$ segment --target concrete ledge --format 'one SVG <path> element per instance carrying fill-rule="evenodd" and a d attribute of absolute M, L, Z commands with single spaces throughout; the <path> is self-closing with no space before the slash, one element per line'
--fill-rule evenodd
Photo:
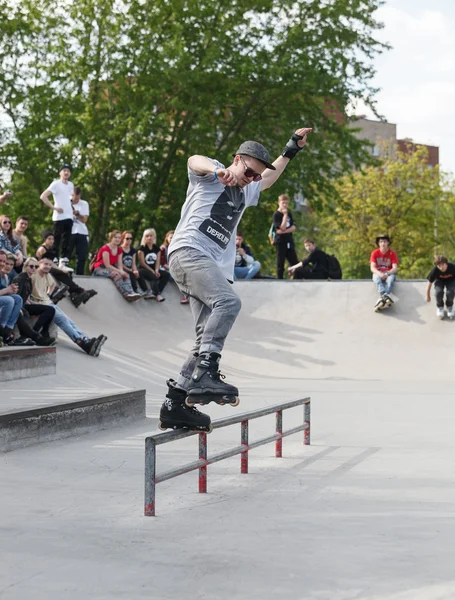
<path fill-rule="evenodd" d="M 132 390 L 125 393 L 107 395 L 66 404 L 54 405 L 23 411 L 0 415 L 0 451 L 6 452 L 39 443 L 62 439 L 127 424 L 145 418 L 146 390 Z"/>
<path fill-rule="evenodd" d="M 6 347 L 0 348 L 0 381 L 6 381 L 34 377 L 56 373 L 56 351 L 55 347 L 38 347 Z"/>

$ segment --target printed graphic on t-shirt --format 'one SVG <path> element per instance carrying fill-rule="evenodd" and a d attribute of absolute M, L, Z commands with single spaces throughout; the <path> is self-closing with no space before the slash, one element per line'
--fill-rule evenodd
<path fill-rule="evenodd" d="M 153 267 L 154 267 L 157 259 L 157 255 L 155 252 L 151 252 L 145 256 L 145 261 L 148 266 Z"/>
<path fill-rule="evenodd" d="M 133 256 L 129 254 L 124 253 L 122 259 L 123 257 L 123 265 L 127 268 L 132 269 L 133 261 Z"/>
<path fill-rule="evenodd" d="M 210 217 L 204 220 L 199 227 L 200 231 L 209 238 L 213 240 L 218 246 L 224 249 L 226 248 L 239 221 L 245 206 L 244 196 L 242 192 L 239 188 L 226 186 L 223 192 L 214 203 L 211 210 Z"/>
<path fill-rule="evenodd" d="M 381 256 L 383 257 L 377 257 L 376 260 L 376 264 L 378 269 L 382 271 L 382 270 L 386 270 L 390 267 L 391 267 L 392 262 L 390 258 L 385 256 Z"/>

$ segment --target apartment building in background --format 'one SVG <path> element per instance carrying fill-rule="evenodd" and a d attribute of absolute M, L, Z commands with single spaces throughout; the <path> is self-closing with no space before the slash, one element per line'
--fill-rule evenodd
<path fill-rule="evenodd" d="M 389 122 L 369 119 L 362 115 L 355 118 L 352 122 L 352 127 L 359 130 L 353 134 L 359 139 L 368 140 L 372 145 L 369 150 L 372 155 L 376 157 L 381 157 L 396 146 L 401 152 L 410 153 L 423 146 L 428 150 L 428 156 L 427 165 L 433 167 L 439 165 L 439 147 L 416 143 L 411 138 L 397 139 L 397 125 Z"/>

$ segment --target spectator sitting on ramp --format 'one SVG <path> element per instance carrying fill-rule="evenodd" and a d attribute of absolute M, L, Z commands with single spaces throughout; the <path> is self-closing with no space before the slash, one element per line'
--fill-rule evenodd
<path fill-rule="evenodd" d="M 375 313 L 393 304 L 393 299 L 389 296 L 396 278 L 396 274 L 398 270 L 398 258 L 396 253 L 390 248 L 391 242 L 390 236 L 386 234 L 382 234 L 377 236 L 375 241 L 378 248 L 371 253 L 370 262 L 370 268 L 373 275 L 373 280 L 376 285 L 380 296 L 374 307 Z"/>
<path fill-rule="evenodd" d="M 427 302 L 431 301 L 430 289 L 434 282 L 436 299 L 437 310 L 436 314 L 439 319 L 443 319 L 445 315 L 444 306 L 444 288 L 445 290 L 445 302 L 447 310 L 447 317 L 452 320 L 455 315 L 453 306 L 455 293 L 455 264 L 448 261 L 446 257 L 442 255 L 436 255 L 434 258 L 434 266 L 427 277 L 428 281 L 426 293 L 426 298 Z"/>
<path fill-rule="evenodd" d="M 50 273 L 54 262 L 48 258 L 42 258 L 39 262 L 39 267 L 32 276 L 32 290 L 31 299 L 34 303 L 53 306 L 55 310 L 54 323 L 66 333 L 71 340 L 90 356 L 98 356 L 102 346 L 108 338 L 103 335 L 94 338 L 90 338 L 83 332 L 76 325 L 63 311 L 60 307 L 52 303 L 49 297 L 56 285 L 55 281 Z"/>
<path fill-rule="evenodd" d="M 316 246 L 315 242 L 311 239 L 304 239 L 304 245 L 306 250 L 310 255 L 295 265 L 288 268 L 289 275 L 294 275 L 294 279 L 311 279 L 326 280 L 329 276 L 329 268 L 327 254 Z"/>
<path fill-rule="evenodd" d="M 244 241 L 243 233 L 238 232 L 236 238 L 236 252 L 234 272 L 235 280 L 242 279 L 249 280 L 255 277 L 259 272 L 262 264 L 258 261 L 255 261 L 251 249 Z"/>

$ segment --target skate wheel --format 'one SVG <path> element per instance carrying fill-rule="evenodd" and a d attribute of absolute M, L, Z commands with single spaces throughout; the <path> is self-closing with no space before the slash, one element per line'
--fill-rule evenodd
<path fill-rule="evenodd" d="M 159 429 L 163 431 L 167 429 L 167 427 L 163 425 L 161 421 L 159 421 L 158 426 Z"/>
<path fill-rule="evenodd" d="M 238 406 L 240 402 L 240 398 L 238 397 L 236 397 L 234 402 L 231 403 L 231 406 L 234 407 Z"/>
<path fill-rule="evenodd" d="M 196 403 L 195 402 L 191 402 L 188 397 L 187 399 L 186 397 L 185 403 L 187 406 L 191 408 L 195 406 Z"/>

